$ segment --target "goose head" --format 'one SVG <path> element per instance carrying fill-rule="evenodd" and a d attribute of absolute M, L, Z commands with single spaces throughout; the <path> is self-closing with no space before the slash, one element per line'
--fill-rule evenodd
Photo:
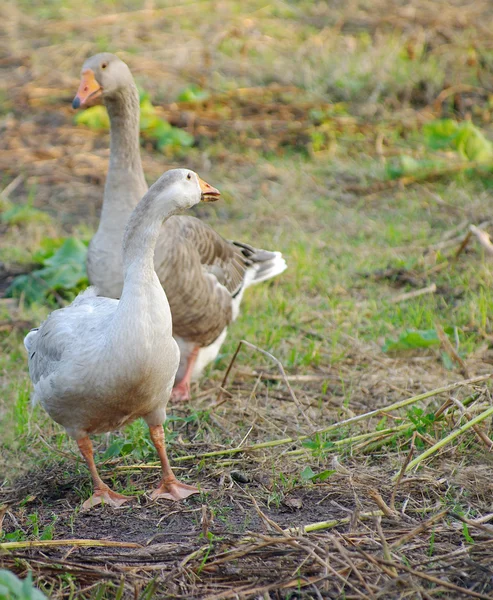
<path fill-rule="evenodd" d="M 81 70 L 81 79 L 79 88 L 75 97 L 72 103 L 72 108 L 87 107 L 97 104 L 101 104 L 105 97 L 110 97 L 116 94 L 126 87 L 133 84 L 133 78 L 129 68 L 124 62 L 115 55 L 108 53 L 99 53 L 89 58 L 85 61 Z"/>
<path fill-rule="evenodd" d="M 215 188 L 201 179 L 194 171 L 187 169 L 173 169 L 164 173 L 149 189 L 148 195 L 156 206 L 156 210 L 164 212 L 171 210 L 175 211 L 187 209 L 201 202 L 212 202 L 217 200 L 221 193 Z"/>

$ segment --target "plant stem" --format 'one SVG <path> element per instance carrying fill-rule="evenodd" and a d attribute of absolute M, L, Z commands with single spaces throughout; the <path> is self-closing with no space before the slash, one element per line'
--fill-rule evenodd
<path fill-rule="evenodd" d="M 335 519 L 327 521 L 317 522 L 309 524 L 304 526 L 287 528 L 283 530 L 284 533 L 291 534 L 308 533 L 322 530 L 336 527 L 336 526 L 350 522 L 352 517 L 344 517 L 340 519 Z M 377 510 L 376 511 L 364 512 L 358 515 L 358 518 L 364 520 L 384 515 L 383 511 Z"/>
<path fill-rule="evenodd" d="M 117 547 L 138 548 L 142 546 L 136 543 L 112 541 L 106 540 L 76 539 L 65 539 L 61 540 L 48 540 L 28 541 L 10 542 L 0 543 L 0 550 L 7 550 L 40 547 L 54 547 L 63 546 L 86 547 Z"/>
<path fill-rule="evenodd" d="M 493 414 L 493 407 L 490 408 L 450 433 L 450 434 L 432 446 L 425 451 L 415 459 L 410 462 L 405 471 L 406 472 L 417 466 L 417 465 L 430 456 L 435 453 L 457 437 L 488 417 Z"/>
<path fill-rule="evenodd" d="M 450 392 L 461 387 L 482 382 L 492 378 L 493 374 L 487 374 L 458 382 L 426 392 L 356 416 L 338 422 L 317 430 L 308 435 L 304 435 L 297 437 L 291 437 L 267 441 L 249 446 L 218 450 L 197 454 L 193 454 L 174 458 L 174 463 L 184 462 L 190 460 L 210 458 L 248 452 L 301 442 L 318 434 L 326 433 L 357 422 L 385 413 L 399 409 L 446 392 Z M 146 465 L 131 465 L 118 467 L 114 470 L 125 470 L 139 468 L 149 468 L 155 465 L 150 464 Z M 468 422 L 474 425 L 476 421 Z"/>

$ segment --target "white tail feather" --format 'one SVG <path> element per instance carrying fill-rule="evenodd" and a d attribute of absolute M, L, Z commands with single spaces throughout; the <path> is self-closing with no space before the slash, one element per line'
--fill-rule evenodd
<path fill-rule="evenodd" d="M 286 270 L 287 266 L 286 262 L 281 253 L 276 251 L 271 253 L 275 256 L 267 261 L 256 263 L 250 269 L 255 272 L 253 277 L 245 276 L 244 289 L 251 285 L 256 284 L 274 277 Z"/>

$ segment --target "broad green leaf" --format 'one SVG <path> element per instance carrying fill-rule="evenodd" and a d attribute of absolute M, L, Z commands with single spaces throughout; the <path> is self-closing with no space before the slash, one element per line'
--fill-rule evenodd
<path fill-rule="evenodd" d="M 148 94 L 142 91 L 139 92 L 140 102 L 140 130 L 144 138 L 154 141 L 159 151 L 177 151 L 184 147 L 188 147 L 194 144 L 194 138 L 187 132 L 179 128 L 174 127 L 164 120 L 159 117 L 156 108 L 152 103 Z M 105 106 L 99 105 L 87 109 L 77 114 L 75 118 L 75 122 L 97 130 L 107 130 L 110 126 L 109 118 Z"/>
<path fill-rule="evenodd" d="M 414 330 L 408 329 L 402 332 L 397 340 L 390 339 L 386 340 L 382 349 L 385 352 L 391 352 L 414 349 L 422 349 L 440 345 L 440 341 L 435 329 L 423 330 Z M 446 328 L 446 333 L 453 333 L 453 328 Z"/>
<path fill-rule="evenodd" d="M 493 143 L 487 139 L 481 131 L 472 122 L 468 121 L 458 123 L 450 119 L 443 119 L 430 122 L 423 127 L 426 144 L 432 149 L 452 149 L 458 152 L 464 159 L 481 163 L 489 164 L 493 162 Z"/>
<path fill-rule="evenodd" d="M 176 128 L 172 128 L 170 131 L 160 136 L 157 141 L 157 147 L 160 151 L 164 151 L 166 148 L 177 149 L 184 147 L 188 147 L 192 146 L 194 142 L 194 138 L 187 132 L 183 130 Z"/>
<path fill-rule="evenodd" d="M 457 135 L 455 143 L 458 152 L 465 158 L 469 160 L 481 163 L 489 163 L 493 162 L 493 146 L 491 142 L 487 140 L 481 131 L 470 122 L 467 121 L 462 123 Z"/>
<path fill-rule="evenodd" d="M 325 470 L 319 473 L 314 472 L 310 466 L 306 466 L 301 473 L 302 480 L 307 481 L 311 481 L 315 482 L 317 481 L 322 482 L 326 480 L 333 474 L 337 471 L 333 470 Z"/>
<path fill-rule="evenodd" d="M 390 179 L 396 179 L 400 177 L 409 176 L 425 177 L 428 173 L 440 170 L 446 166 L 444 161 L 437 159 L 422 159 L 418 160 L 408 155 L 402 155 L 388 162 L 386 168 L 387 174 Z"/>
<path fill-rule="evenodd" d="M 67 238 L 54 254 L 42 260 L 43 268 L 16 277 L 7 290 L 8 295 L 18 297 L 23 293 L 26 303 L 41 302 L 55 292 L 64 292 L 65 296 L 71 299 L 88 284 L 85 265 L 87 253 L 87 248 L 85 244 L 76 238 Z"/>
<path fill-rule="evenodd" d="M 325 470 L 315 475 L 312 479 L 312 481 L 315 481 L 322 482 L 326 480 L 332 475 L 337 472 L 335 471 L 337 470 Z"/>
<path fill-rule="evenodd" d="M 443 149 L 451 147 L 451 145 L 457 134 L 460 125 L 457 122 L 450 119 L 441 119 L 430 122 L 424 125 L 423 130 L 425 137 L 426 144 L 433 149 Z"/>
<path fill-rule="evenodd" d="M 308 481 L 312 479 L 315 475 L 315 473 L 310 466 L 306 466 L 301 472 L 301 477 L 304 481 Z"/>
<path fill-rule="evenodd" d="M 110 127 L 109 117 L 106 108 L 102 105 L 99 105 L 85 109 L 75 115 L 75 123 L 79 125 L 84 125 L 95 130 L 108 130 Z"/>
<path fill-rule="evenodd" d="M 178 101 L 185 102 L 199 102 L 205 100 L 210 96 L 209 92 L 203 89 L 199 85 L 193 84 L 181 91 L 178 97 Z"/>
<path fill-rule="evenodd" d="M 87 254 L 87 247 L 82 241 L 74 237 L 70 237 L 65 240 L 61 246 L 52 256 L 45 260 L 44 264 L 52 267 L 65 266 L 68 264 L 85 265 Z"/>
<path fill-rule="evenodd" d="M 41 240 L 39 249 L 35 251 L 32 257 L 33 263 L 38 263 L 43 264 L 45 260 L 53 255 L 63 244 L 65 240 L 64 238 L 45 238 Z"/>
<path fill-rule="evenodd" d="M 0 570 L 0 585 L 5 589 L 13 595 L 11 596 L 5 596 L 6 600 L 8 600 L 13 597 L 20 597 L 22 590 L 22 583 L 20 579 L 14 574 L 9 571 L 5 570 Z"/>

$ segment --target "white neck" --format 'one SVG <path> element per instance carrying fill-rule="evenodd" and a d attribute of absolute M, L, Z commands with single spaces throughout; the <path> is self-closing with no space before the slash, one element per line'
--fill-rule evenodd
<path fill-rule="evenodd" d="M 127 279 L 131 272 L 138 271 L 147 273 L 154 272 L 154 252 L 157 240 L 161 229 L 162 223 L 179 210 L 175 200 L 172 194 L 161 193 L 156 199 L 156 192 L 150 190 L 134 210 L 129 220 L 123 239 L 123 259 L 124 291 L 127 284 Z"/>
<path fill-rule="evenodd" d="M 160 339 L 162 344 L 163 336 L 171 338 L 172 330 L 171 314 L 165 292 L 154 270 L 153 260 L 155 247 L 163 222 L 177 209 L 173 197 L 158 200 L 151 189 L 135 209 L 130 218 L 123 238 L 123 270 L 124 278 L 123 289 L 112 326 L 113 330 L 112 338 L 117 347 L 132 348 L 135 340 L 142 345 L 142 340 L 151 345 L 153 340 Z M 134 349 L 129 355 L 133 356 Z"/>

